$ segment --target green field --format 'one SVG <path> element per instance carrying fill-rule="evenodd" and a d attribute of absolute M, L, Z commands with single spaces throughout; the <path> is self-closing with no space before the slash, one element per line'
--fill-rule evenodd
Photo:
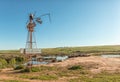
<path fill-rule="evenodd" d="M 93 55 L 108 54 L 119 54 L 120 52 L 120 45 L 108 45 L 106 46 L 91 46 L 77 47 L 65 47 L 51 48 L 42 48 L 42 54 L 40 55 L 70 55 L 76 52 L 76 51 L 80 51 L 82 53 L 92 53 Z M 10 54 L 15 55 L 19 55 L 20 53 L 20 51 L 18 50 L 0 50 L 0 55 L 6 54 L 9 55 Z"/>

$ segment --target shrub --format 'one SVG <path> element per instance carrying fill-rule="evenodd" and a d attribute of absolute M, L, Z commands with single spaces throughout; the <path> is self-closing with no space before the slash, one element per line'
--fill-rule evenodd
<path fill-rule="evenodd" d="M 31 70 L 31 72 L 39 72 L 40 71 L 39 67 L 32 67 Z"/>
<path fill-rule="evenodd" d="M 15 67 L 14 70 L 24 69 L 24 65 L 19 65 Z"/>
<path fill-rule="evenodd" d="M 73 66 L 67 69 L 70 70 L 75 70 L 82 69 L 82 67 L 78 65 L 79 66 Z"/>
<path fill-rule="evenodd" d="M 9 63 L 13 68 L 14 66 L 16 63 L 16 62 L 15 58 L 12 58 L 9 62 Z"/>
<path fill-rule="evenodd" d="M 20 71 L 23 72 L 39 72 L 40 70 L 40 68 L 38 67 L 33 67 L 29 68 L 26 68 Z"/>
<path fill-rule="evenodd" d="M 31 68 L 26 68 L 22 70 L 20 71 L 22 72 L 31 72 Z"/>
<path fill-rule="evenodd" d="M 7 61 L 5 59 L 1 59 L 0 57 L 0 68 L 4 68 L 7 67 Z"/>
<path fill-rule="evenodd" d="M 17 63 L 23 63 L 25 60 L 25 58 L 23 57 L 17 57 L 15 58 Z"/>

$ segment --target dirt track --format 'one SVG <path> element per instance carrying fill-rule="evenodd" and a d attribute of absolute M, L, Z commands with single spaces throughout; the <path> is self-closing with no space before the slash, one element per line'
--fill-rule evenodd
<path fill-rule="evenodd" d="M 104 70 L 109 71 L 113 72 L 111 71 L 116 71 L 116 69 L 119 73 L 120 71 L 120 58 L 105 58 L 97 56 L 92 56 L 88 57 L 83 57 L 71 58 L 65 61 L 51 64 L 48 65 L 52 66 L 56 65 L 60 66 L 64 66 L 63 67 L 65 66 L 79 64 L 84 64 L 84 66 L 90 65 L 88 66 L 92 66 L 95 68 L 89 69 L 92 71 L 90 72 L 97 73 L 103 71 Z M 96 67 L 94 67 L 95 65 Z"/>

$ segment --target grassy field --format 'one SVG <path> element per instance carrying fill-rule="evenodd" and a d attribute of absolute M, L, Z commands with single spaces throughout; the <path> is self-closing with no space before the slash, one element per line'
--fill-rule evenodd
<path fill-rule="evenodd" d="M 76 52 L 76 51 L 80 51 L 82 53 L 92 53 L 94 55 L 99 55 L 104 53 L 105 54 L 119 54 L 120 52 L 120 45 L 109 45 L 107 46 L 91 46 L 77 47 L 66 47 L 52 48 L 43 48 L 42 51 L 42 55 L 70 55 Z M 14 55 L 18 54 L 16 55 L 20 54 L 20 51 L 18 50 L 0 50 L 0 55 L 6 54 L 10 55 L 8 54 L 13 54 L 11 55 L 16 54 Z"/>
<path fill-rule="evenodd" d="M 0 82 L 120 82 L 120 70 L 114 71 L 115 72 L 107 71 L 103 70 L 102 72 L 98 73 L 94 73 L 89 70 L 94 69 L 100 69 L 98 68 L 99 64 L 98 65 L 98 59 L 97 62 L 83 62 L 85 63 L 71 64 L 69 62 L 69 65 L 65 67 L 57 66 L 59 65 L 49 66 L 40 66 L 34 67 L 30 70 L 27 69 L 23 67 L 22 69 L 18 70 L 13 70 L 2 71 L 2 69 L 4 70 L 5 67 L 1 67 L 0 72 L 0 78 Z M 116 45 L 112 46 L 95 46 L 77 47 L 66 47 L 54 48 L 50 48 L 42 49 L 42 55 L 70 55 L 78 51 L 79 51 L 82 53 L 89 53 L 93 55 L 110 54 L 120 54 L 120 47 L 119 45 Z M 19 51 L 20 50 L 0 50 L 0 56 L 1 60 L 6 67 L 8 67 L 8 65 L 7 64 L 9 64 L 11 65 L 15 63 L 20 63 L 20 65 L 23 61 L 24 60 Z M 103 66 L 106 60 L 107 59 L 102 59 L 100 60 L 104 62 L 103 64 Z M 14 62 L 12 58 L 16 57 L 16 62 Z M 7 61 L 7 63 L 6 64 L 5 59 L 3 62 L 4 57 Z M 116 60 L 116 63 L 119 63 L 118 60 Z M 109 62 L 111 63 L 114 61 L 112 60 Z M 100 68 L 101 66 L 102 62 L 101 64 L 100 62 Z M 114 62 L 113 69 L 115 64 Z M 91 59 L 93 60 L 95 61 L 95 59 Z M 88 59 L 85 60 L 88 61 Z M 88 58 L 90 57 L 85 57 Z M 64 61 L 63 63 L 65 64 Z M 108 59 L 107 60 L 108 62 Z"/>
<path fill-rule="evenodd" d="M 42 49 L 42 51 L 41 55 L 74 55 L 74 53 L 78 52 L 86 54 L 95 55 L 95 56 L 103 54 L 120 54 L 120 46 L 118 45 L 113 45 L 111 46 L 93 46 L 77 47 L 66 47 L 52 48 L 48 48 Z M 0 50 L 0 62 L 3 62 L 1 63 L 5 65 L 2 67 L 0 65 L 0 68 L 3 68 L 11 66 L 9 65 L 10 63 L 13 64 L 13 60 L 15 64 L 19 64 L 18 63 L 20 64 L 26 61 L 25 57 L 24 57 L 25 55 L 20 53 L 20 50 Z"/>

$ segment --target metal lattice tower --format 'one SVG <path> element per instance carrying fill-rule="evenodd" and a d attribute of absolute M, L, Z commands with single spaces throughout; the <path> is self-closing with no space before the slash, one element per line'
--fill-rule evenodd
<path fill-rule="evenodd" d="M 33 57 L 37 57 L 36 58 L 40 56 L 41 52 L 41 49 L 37 48 L 36 39 L 34 34 L 34 30 L 36 26 L 36 23 L 42 24 L 41 16 L 42 17 L 47 15 L 48 17 L 49 15 L 49 20 L 51 23 L 50 13 L 45 13 L 47 14 L 43 14 L 39 17 L 35 17 L 34 18 L 35 14 L 30 14 L 29 17 L 29 21 L 26 26 L 28 31 L 28 34 L 26 44 L 25 49 L 20 49 L 20 52 L 24 54 L 25 54 L 25 55 L 28 59 L 32 60 Z"/>
<path fill-rule="evenodd" d="M 36 25 L 34 21 L 33 22 L 33 18 L 32 14 L 30 14 L 29 19 L 30 20 L 27 26 L 28 32 L 27 40 L 26 44 L 26 48 L 30 49 L 35 48 L 37 48 L 36 43 L 35 37 L 34 34 L 34 28 Z M 35 46 L 34 47 L 34 45 L 35 45 Z"/>

